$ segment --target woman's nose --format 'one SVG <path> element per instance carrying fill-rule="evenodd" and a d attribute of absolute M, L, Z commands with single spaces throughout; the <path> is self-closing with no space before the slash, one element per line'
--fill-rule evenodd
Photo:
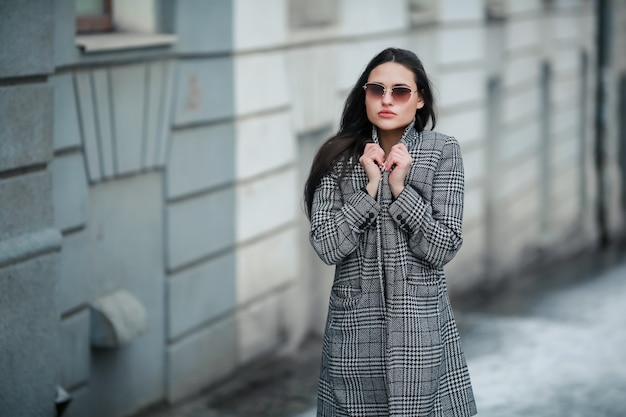
<path fill-rule="evenodd" d="M 391 104 L 393 100 L 392 97 L 392 91 L 390 90 L 385 90 L 383 94 L 381 99 L 384 104 Z"/>

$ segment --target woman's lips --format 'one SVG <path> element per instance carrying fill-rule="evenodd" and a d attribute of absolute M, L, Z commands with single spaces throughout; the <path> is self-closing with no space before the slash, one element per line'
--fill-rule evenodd
<path fill-rule="evenodd" d="M 384 118 L 391 118 L 395 116 L 396 115 L 394 112 L 386 110 L 382 111 L 381 111 L 378 113 L 379 117 Z"/>

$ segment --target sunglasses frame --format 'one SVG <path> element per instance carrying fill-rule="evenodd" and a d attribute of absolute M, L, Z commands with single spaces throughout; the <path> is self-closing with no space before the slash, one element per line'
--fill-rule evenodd
<path fill-rule="evenodd" d="M 377 83 L 367 83 L 362 86 L 367 96 L 368 86 L 374 86 L 382 88 L 382 94 L 377 96 L 378 99 L 382 99 L 389 90 L 392 97 L 391 98 L 399 103 L 407 103 L 410 99 L 412 94 L 419 90 L 414 90 L 409 87 L 405 86 L 398 86 L 390 88 L 386 88 L 384 85 Z M 394 94 L 394 90 L 401 89 L 410 91 L 406 99 L 407 100 L 399 99 Z"/>

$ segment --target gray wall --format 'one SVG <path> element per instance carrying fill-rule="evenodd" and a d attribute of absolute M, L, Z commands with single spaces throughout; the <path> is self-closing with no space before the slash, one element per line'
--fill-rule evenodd
<path fill-rule="evenodd" d="M 368 60 L 382 48 L 392 45 L 415 49 L 432 77 L 439 100 L 438 130 L 457 137 L 463 150 L 466 174 L 465 245 L 447 269 L 450 290 L 460 293 L 490 286 L 541 259 L 569 256 L 598 243 L 595 201 L 601 201 L 611 236 L 625 230 L 622 197 L 624 172 L 619 163 L 619 99 L 610 95 L 607 101 L 606 165 L 599 179 L 594 162 L 595 13 L 592 1 L 576 1 L 392 0 L 384 2 L 356 0 L 322 1 L 314 10 L 301 0 L 252 0 L 213 2 L 196 0 L 154 1 L 154 24 L 177 39 L 170 45 L 85 52 L 76 47 L 73 0 L 0 2 L 0 233 L 0 415 L 53 416 L 55 385 L 63 386 L 74 398 L 66 416 L 123 417 L 157 401 L 178 402 L 257 359 L 294 350 L 308 333 L 322 331 L 333 269 L 322 264 L 308 245 L 308 223 L 303 214 L 301 192 L 315 149 L 336 128 L 345 96 Z M 606 75 L 610 92 L 625 73 L 623 4 L 614 0 L 613 59 Z M 103 347 L 98 335 L 104 334 L 113 347 Z M 603 181 L 605 193 L 598 193 L 598 181 Z M 110 329 L 97 319 L 108 318 Z M 127 336 L 120 344 L 114 336 Z"/>
<path fill-rule="evenodd" d="M 59 377 L 58 318 L 54 294 L 59 278 L 59 252 L 61 245 L 61 235 L 54 225 L 53 212 L 53 195 L 50 164 L 53 158 L 52 141 L 53 117 L 53 90 L 46 79 L 54 70 L 52 39 L 53 32 L 52 5 L 46 1 L 0 2 L 0 35 L 3 45 L 0 51 L 0 186 L 0 336 L 0 415 L 23 416 L 52 416 L 54 412 L 54 398 Z"/>

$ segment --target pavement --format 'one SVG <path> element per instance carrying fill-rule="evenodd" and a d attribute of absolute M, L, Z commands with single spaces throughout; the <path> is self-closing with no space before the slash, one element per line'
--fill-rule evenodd
<path fill-rule="evenodd" d="M 171 406 L 159 404 L 132 417 L 308 417 L 315 417 L 316 390 L 320 364 L 321 338 L 312 336 L 305 340 L 298 350 L 289 355 L 258 361 L 238 371 L 227 380 L 217 385 L 210 387 L 204 392 L 181 403 Z"/>
<path fill-rule="evenodd" d="M 536 292 L 524 302 L 512 305 L 504 303 L 491 306 L 483 311 L 465 313 L 462 320 L 466 330 L 463 340 L 480 417 L 625 417 L 626 411 L 626 261 L 565 286 Z"/>
<path fill-rule="evenodd" d="M 491 293 L 452 301 L 462 337 L 480 417 L 626 417 L 626 251 L 622 250 L 591 254 L 506 281 L 510 284 Z M 298 351 L 289 356 L 265 361 L 240 371 L 228 381 L 176 406 L 158 406 L 134 417 L 315 417 L 315 397 L 321 342 L 316 336 L 306 340 Z"/>

